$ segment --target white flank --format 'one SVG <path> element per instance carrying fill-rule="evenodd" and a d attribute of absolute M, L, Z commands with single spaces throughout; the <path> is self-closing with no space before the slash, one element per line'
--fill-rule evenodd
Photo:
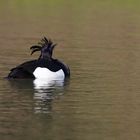
<path fill-rule="evenodd" d="M 33 73 L 35 77 L 35 78 L 39 79 L 43 79 L 56 80 L 64 80 L 65 76 L 63 71 L 61 68 L 59 71 L 55 72 L 50 71 L 48 68 L 45 68 L 37 67 Z"/>

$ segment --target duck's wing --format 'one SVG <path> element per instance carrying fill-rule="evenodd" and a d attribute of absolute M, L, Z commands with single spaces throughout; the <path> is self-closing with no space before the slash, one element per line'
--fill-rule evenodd
<path fill-rule="evenodd" d="M 66 77 L 70 77 L 70 70 L 68 66 L 59 60 L 57 59 L 53 60 L 56 62 L 54 63 L 58 63 L 57 64 L 64 72 Z"/>
<path fill-rule="evenodd" d="M 8 78 L 34 78 L 33 71 L 36 69 L 37 65 L 37 60 L 31 60 L 33 61 L 28 61 L 16 67 L 11 69 L 11 71 L 8 76 Z"/>

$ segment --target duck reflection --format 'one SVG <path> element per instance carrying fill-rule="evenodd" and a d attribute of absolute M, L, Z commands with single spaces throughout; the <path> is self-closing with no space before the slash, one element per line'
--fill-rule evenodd
<path fill-rule="evenodd" d="M 22 96 L 22 100 L 24 101 L 24 104 L 26 104 L 27 97 L 28 95 L 28 99 L 27 103 L 29 106 L 29 101 L 30 99 L 31 101 L 30 107 L 32 108 L 33 107 L 34 112 L 37 113 L 51 113 L 52 111 L 52 104 L 53 100 L 58 98 L 62 95 L 64 94 L 64 89 L 66 86 L 68 82 L 69 81 L 63 80 L 46 80 L 41 79 L 29 80 L 16 80 L 12 79 L 14 80 L 8 80 L 10 84 L 9 84 L 10 86 L 17 95 L 18 96 Z M 33 98 L 29 98 L 32 97 L 29 95 L 32 95 Z M 20 95 L 19 94 L 20 92 Z"/>
<path fill-rule="evenodd" d="M 53 80 L 36 79 L 33 81 L 34 87 L 35 92 L 34 92 L 35 108 L 34 106 L 35 113 L 50 113 L 52 109 L 52 101 L 56 98 L 57 98 L 61 95 L 63 94 L 64 84 L 64 80 Z"/>

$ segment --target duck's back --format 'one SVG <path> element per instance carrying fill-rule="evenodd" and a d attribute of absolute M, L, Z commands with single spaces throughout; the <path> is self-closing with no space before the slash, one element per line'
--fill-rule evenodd
<path fill-rule="evenodd" d="M 58 60 L 57 59 L 53 59 L 49 61 L 47 61 L 44 59 L 38 59 L 40 60 L 36 60 L 28 61 L 12 69 L 11 70 L 11 71 L 8 76 L 8 78 L 37 78 L 41 77 L 42 79 L 42 77 L 46 78 L 52 75 L 53 78 L 54 76 L 55 75 L 61 76 L 58 74 L 64 75 L 64 77 L 66 77 L 70 76 L 70 72 L 68 67 L 64 64 Z"/>

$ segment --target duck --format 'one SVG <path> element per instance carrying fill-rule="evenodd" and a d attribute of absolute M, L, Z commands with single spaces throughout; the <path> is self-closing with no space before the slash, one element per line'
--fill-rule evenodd
<path fill-rule="evenodd" d="M 45 37 L 43 38 L 42 38 L 40 42 L 36 45 L 34 45 L 30 47 L 31 53 L 31 55 L 38 51 L 40 51 L 40 54 L 38 59 L 28 61 L 21 64 L 11 69 L 7 77 L 9 79 L 40 79 L 59 80 L 63 80 L 70 77 L 70 68 L 65 64 L 59 60 L 52 57 L 54 49 L 55 48 L 57 44 L 54 44 L 51 39 Z"/>

